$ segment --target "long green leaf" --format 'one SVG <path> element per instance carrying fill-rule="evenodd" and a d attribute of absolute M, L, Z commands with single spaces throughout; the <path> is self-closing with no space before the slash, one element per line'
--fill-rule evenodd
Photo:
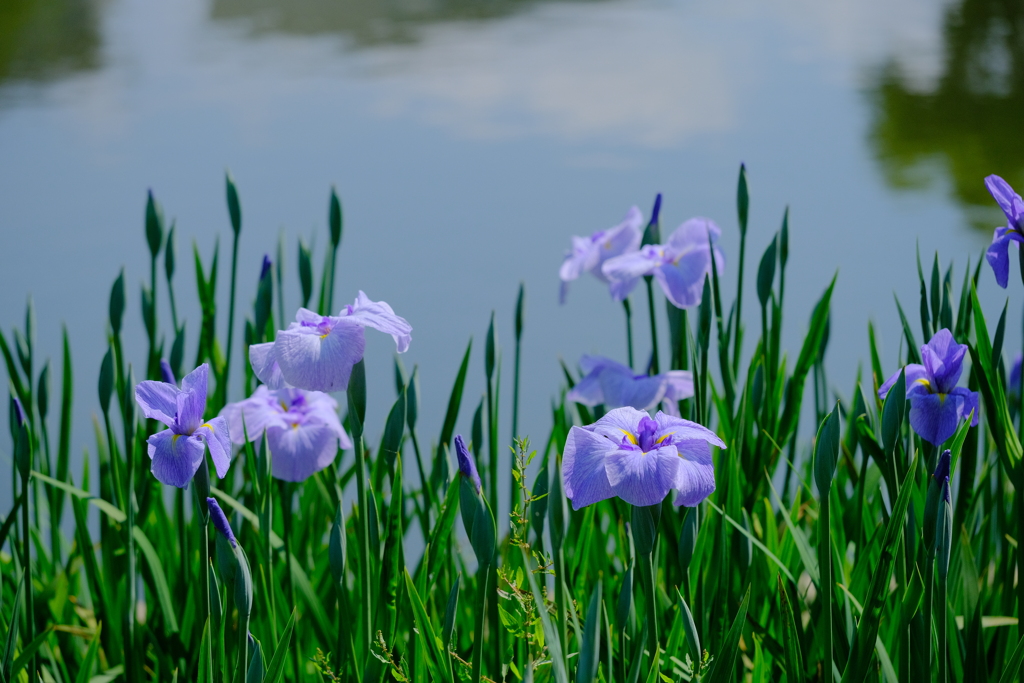
<path fill-rule="evenodd" d="M 96 631 L 90 643 L 85 656 L 82 660 L 78 673 L 74 683 L 89 683 L 92 678 L 92 673 L 97 659 L 101 641 L 100 636 L 102 626 L 101 622 L 97 627 Z"/>
<path fill-rule="evenodd" d="M 267 673 L 264 679 L 264 683 L 277 683 L 283 672 L 290 642 L 296 619 L 296 611 L 293 609 L 279 640 L 267 669 Z"/>
<path fill-rule="evenodd" d="M 751 587 L 749 584 L 732 625 L 723 642 L 714 662 L 714 667 L 710 674 L 709 683 L 726 683 L 735 680 L 736 676 L 735 666 L 739 656 L 739 642 L 745 622 L 751 593 Z"/>
<path fill-rule="evenodd" d="M 864 680 L 874 654 L 877 635 L 888 591 L 897 549 L 904 527 L 904 519 L 914 488 L 913 483 L 920 459 L 920 453 L 916 453 L 913 463 L 907 473 L 892 511 L 883 540 L 881 554 L 875 566 L 865 605 L 863 616 L 858 626 L 851 653 L 842 677 L 842 683 L 851 683 Z"/>
<path fill-rule="evenodd" d="M 438 451 L 442 453 L 444 448 L 451 448 L 455 425 L 461 403 L 472 347 L 472 339 L 470 339 L 463 357 L 449 400 L 438 444 Z"/>
<path fill-rule="evenodd" d="M 600 659 L 601 625 L 600 613 L 602 609 L 602 583 L 598 580 L 591 595 L 583 632 L 576 674 L 576 683 L 592 683 L 596 678 Z"/>
<path fill-rule="evenodd" d="M 406 570 L 404 573 L 406 586 L 413 609 L 413 615 L 419 631 L 423 634 L 429 656 L 435 672 L 434 676 L 439 679 L 446 675 L 448 681 L 452 681 L 450 658 L 445 654 L 446 650 L 436 635 L 432 624 L 417 590 L 409 574 Z M 478 648 L 481 644 L 475 644 Z"/>
<path fill-rule="evenodd" d="M 30 476 L 49 485 L 63 490 L 70 494 L 87 502 L 103 512 L 116 522 L 121 523 L 127 521 L 127 516 L 118 508 L 109 502 L 80 489 L 68 483 L 51 478 L 37 471 L 32 471 Z"/>
<path fill-rule="evenodd" d="M 171 594 L 159 555 L 146 535 L 140 527 L 134 526 L 133 533 L 135 542 L 145 558 L 152 576 L 154 589 L 165 621 L 167 634 L 177 633 L 179 629 L 178 623 L 173 604 Z"/>

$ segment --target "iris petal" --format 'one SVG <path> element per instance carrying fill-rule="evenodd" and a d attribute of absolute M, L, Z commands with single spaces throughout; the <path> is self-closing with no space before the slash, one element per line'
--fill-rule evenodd
<path fill-rule="evenodd" d="M 929 443 L 938 446 L 954 434 L 963 413 L 964 397 L 954 394 L 932 394 L 912 397 L 909 417 L 911 425 L 915 432 Z"/>
<path fill-rule="evenodd" d="M 570 431 L 564 448 L 562 475 L 564 479 L 564 489 L 567 496 L 572 502 L 574 510 L 611 497 L 615 495 L 609 482 L 605 466 L 606 459 L 618 450 L 617 444 L 596 433 L 574 426 Z"/>
<path fill-rule="evenodd" d="M 674 504 L 678 506 L 694 507 L 710 495 L 715 489 L 714 469 L 709 443 L 703 440 L 691 440 L 675 443 L 680 457 L 680 461 L 674 486 L 676 493 Z"/>
<path fill-rule="evenodd" d="M 148 440 L 148 454 L 152 461 L 151 470 L 156 479 L 165 484 L 185 488 L 202 463 L 205 450 L 202 442 L 199 438 L 174 434 L 169 428 L 153 435 Z"/>
<path fill-rule="evenodd" d="M 271 452 L 272 472 L 274 477 L 285 481 L 298 482 L 304 481 L 310 476 L 331 464 L 337 455 L 338 447 L 338 436 L 326 425 L 300 425 L 295 427 L 274 427 L 267 430 L 268 445 Z"/>
<path fill-rule="evenodd" d="M 365 338 L 362 326 L 343 319 L 333 319 L 337 321 L 326 335 L 317 334 L 312 328 L 287 330 L 279 333 L 274 350 L 284 381 L 293 386 L 308 390 L 321 391 L 345 391 L 354 364 L 361 360 L 365 349 Z"/>
<path fill-rule="evenodd" d="M 225 477 L 230 464 L 231 454 L 231 440 L 229 434 L 228 423 L 224 417 L 216 417 L 196 429 L 193 435 L 203 439 L 206 443 L 219 478 Z"/>
<path fill-rule="evenodd" d="M 175 429 L 176 433 L 190 435 L 201 425 L 207 398 L 207 384 L 209 368 L 208 364 L 204 363 L 183 378 L 181 391 L 177 394 L 177 412 Z"/>
<path fill-rule="evenodd" d="M 412 326 L 404 319 L 396 315 L 390 305 L 383 301 L 377 302 L 371 301 L 363 291 L 359 291 L 354 304 L 346 319 L 391 335 L 395 342 L 399 353 L 404 353 L 410 347 Z"/>
<path fill-rule="evenodd" d="M 175 416 L 177 412 L 177 395 L 179 391 L 176 386 L 163 382 L 146 380 L 136 384 L 135 393 L 136 401 L 147 418 L 158 420 L 169 427 L 173 425 Z"/>
<path fill-rule="evenodd" d="M 615 495 L 632 505 L 641 506 L 653 505 L 662 501 L 675 484 L 680 461 L 675 446 L 667 446 L 644 453 L 639 450 L 618 449 L 606 457 L 605 466 L 608 481 Z"/>

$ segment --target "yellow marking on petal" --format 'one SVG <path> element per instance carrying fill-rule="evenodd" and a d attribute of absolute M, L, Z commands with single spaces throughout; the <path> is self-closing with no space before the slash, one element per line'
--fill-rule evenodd
<path fill-rule="evenodd" d="M 280 403 L 283 411 L 287 412 L 288 411 L 288 407 L 282 400 Z"/>
<path fill-rule="evenodd" d="M 635 436 L 629 432 L 625 430 L 619 429 L 627 438 L 633 445 L 638 445 L 638 442 Z"/>
<path fill-rule="evenodd" d="M 295 421 L 292 425 L 293 430 L 297 430 L 297 429 L 299 426 L 300 425 L 296 422 Z"/>
<path fill-rule="evenodd" d="M 172 434 L 172 448 L 173 448 L 177 440 L 182 435 L 176 434 Z"/>
<path fill-rule="evenodd" d="M 940 401 L 940 405 L 944 404 L 944 402 L 947 398 L 947 394 L 939 393 L 938 396 Z"/>
<path fill-rule="evenodd" d="M 210 423 L 203 423 L 200 428 L 204 427 L 209 428 L 211 432 L 215 432 L 215 431 L 213 427 Z"/>
<path fill-rule="evenodd" d="M 921 378 L 914 381 L 930 389 L 931 385 L 930 381 L 928 379 L 924 378 Z"/>
<path fill-rule="evenodd" d="M 324 334 L 319 336 L 320 339 L 322 340 L 326 338 L 330 333 L 330 332 Z"/>
<path fill-rule="evenodd" d="M 610 250 L 612 248 L 612 244 L 611 241 L 606 241 L 603 245 L 606 250 Z"/>
<path fill-rule="evenodd" d="M 655 442 L 655 445 L 660 444 L 665 441 L 668 437 L 675 433 L 671 432 L 664 435 Z"/>

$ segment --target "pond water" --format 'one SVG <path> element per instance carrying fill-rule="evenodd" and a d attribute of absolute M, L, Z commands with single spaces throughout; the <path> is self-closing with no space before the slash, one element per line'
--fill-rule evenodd
<path fill-rule="evenodd" d="M 916 244 L 927 266 L 936 250 L 959 282 L 968 255 L 975 264 L 1001 217 L 981 183 L 992 172 L 1024 188 L 1024 5 L 987 0 L 842 0 L 825 4 L 806 0 L 618 0 L 559 2 L 540 0 L 252 0 L 189 0 L 156 4 L 139 0 L 10 0 L 0 9 L 0 324 L 9 335 L 31 294 L 39 315 L 39 347 L 59 365 L 59 333 L 67 324 L 76 368 L 75 451 L 94 450 L 91 426 L 110 284 L 124 265 L 129 288 L 128 349 L 137 367 L 146 359 L 138 287 L 149 276 L 142 210 L 151 187 L 178 228 L 177 295 L 194 349 L 199 320 L 190 251 L 193 239 L 207 261 L 219 235 L 221 250 L 221 336 L 225 322 L 230 231 L 222 175 L 230 166 L 244 205 L 238 308 L 249 311 L 262 258 L 284 230 L 289 309 L 299 305 L 295 248 L 300 234 L 323 248 L 329 187 L 336 184 L 346 213 L 335 300 L 349 302 L 359 289 L 388 302 L 415 327 L 405 367 L 419 366 L 422 383 L 421 440 L 437 434 L 458 362 L 471 334 L 476 342 L 459 429 L 465 433 L 483 384 L 483 341 L 492 309 L 503 347 L 502 401 L 510 401 L 513 308 L 518 284 L 525 282 L 528 305 L 524 338 L 521 431 L 542 444 L 548 433 L 550 404 L 561 381 L 558 358 L 573 364 L 584 351 L 625 358 L 621 309 L 593 279 L 574 283 L 565 306 L 558 306 L 557 270 L 571 236 L 611 226 L 635 203 L 648 213 L 655 192 L 664 192 L 663 231 L 697 214 L 719 222 L 730 266 L 736 263 L 735 182 L 740 161 L 747 163 L 752 195 L 748 266 L 753 270 L 788 205 L 792 213 L 784 347 L 795 354 L 814 302 L 839 268 L 827 362 L 830 381 L 848 396 L 858 364 L 868 358 L 866 322 L 876 321 L 887 371 L 894 366 L 900 342 L 893 291 L 917 320 Z M 393 396 L 391 339 L 372 332 L 367 355 L 370 390 L 369 431 L 375 443 Z M 1020 343 L 1020 286 L 1011 272 L 1010 347 Z M 986 266 L 980 288 L 993 317 L 1005 299 Z M 758 329 L 751 269 L 748 273 L 748 344 Z M 635 315 L 639 356 L 649 347 L 645 317 Z M 163 283 L 159 284 L 162 329 L 170 329 Z M 727 266 L 727 297 L 736 284 Z"/>

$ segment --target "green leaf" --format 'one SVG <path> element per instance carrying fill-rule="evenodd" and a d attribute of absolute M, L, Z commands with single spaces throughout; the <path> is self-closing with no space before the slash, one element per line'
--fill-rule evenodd
<path fill-rule="evenodd" d="M 1022 661 L 1024 658 L 1024 637 L 1022 635 L 1007 662 L 999 679 L 999 683 L 1012 683 L 1016 677 Z"/>
<path fill-rule="evenodd" d="M 839 417 L 839 404 L 837 403 L 833 410 L 822 422 L 819 428 L 815 442 L 814 459 L 814 478 L 822 499 L 826 499 L 831 488 L 840 450 L 840 439 L 841 429 Z"/>
<path fill-rule="evenodd" d="M 785 666 L 789 683 L 797 683 L 803 679 L 803 659 L 799 632 L 793 608 L 780 576 L 777 578 L 780 613 L 781 611 L 782 636 L 785 659 Z"/>
<path fill-rule="evenodd" d="M 772 291 L 772 287 L 774 280 L 777 258 L 776 253 L 778 236 L 775 235 L 763 254 L 759 265 L 757 277 L 757 294 L 762 308 L 766 306 Z"/>
<path fill-rule="evenodd" d="M 14 681 L 29 663 L 36 653 L 49 637 L 51 632 L 51 628 L 46 628 L 39 634 L 28 644 L 23 646 L 18 656 L 13 663 L 10 680 Z"/>
<path fill-rule="evenodd" d="M 267 668 L 267 673 L 264 679 L 264 683 L 277 683 L 284 669 L 288 649 L 295 623 L 296 615 L 294 608 L 283 631 Z"/>
<path fill-rule="evenodd" d="M 679 592 L 676 588 L 677 601 L 679 605 L 683 628 L 686 638 L 691 658 L 695 662 L 699 661 L 701 657 L 701 648 L 699 636 L 689 607 Z"/>
<path fill-rule="evenodd" d="M 739 642 L 744 626 L 751 593 L 751 588 L 749 584 L 731 627 L 724 639 L 714 662 L 714 666 L 708 679 L 710 683 L 724 683 L 733 681 L 736 677 L 736 665 L 739 655 Z"/>
<path fill-rule="evenodd" d="M 413 614 L 416 624 L 426 643 L 429 661 L 433 668 L 435 679 L 441 679 L 445 674 L 447 680 L 453 681 L 450 659 L 441 651 L 440 641 L 436 636 L 432 625 L 423 603 L 409 574 L 404 572 L 406 587 L 413 609 Z"/>
<path fill-rule="evenodd" d="M 820 298 L 813 311 L 809 330 L 805 338 L 791 377 L 786 387 L 786 402 L 775 439 L 777 443 L 784 443 L 789 440 L 796 428 L 803 396 L 803 391 L 806 378 L 819 354 L 828 324 L 830 302 L 838 274 L 835 274 L 829 286 Z"/>
<path fill-rule="evenodd" d="M 250 641 L 249 646 L 253 653 L 250 659 L 245 679 L 246 683 L 263 683 L 265 675 L 265 669 L 261 643 L 250 635 L 249 638 Z"/>
<path fill-rule="evenodd" d="M 602 609 L 602 581 L 597 581 L 591 596 L 583 631 L 576 675 L 576 683 L 593 683 L 597 677 L 598 665 L 600 660 L 601 628 L 600 614 Z"/>
<path fill-rule="evenodd" d="M 874 653 L 878 631 L 889 588 L 897 547 L 902 536 L 905 515 L 914 489 L 913 482 L 920 462 L 920 453 L 915 453 L 914 461 L 907 474 L 901 487 L 886 528 L 880 555 L 873 571 L 862 618 L 859 623 L 847 665 L 842 677 L 842 683 L 851 683 L 864 680 Z"/>
<path fill-rule="evenodd" d="M 734 519 L 709 500 L 706 500 L 707 504 L 713 509 L 723 516 L 723 518 L 739 531 L 754 545 L 764 552 L 766 556 L 774 562 L 782 574 L 786 576 L 795 586 L 797 583 L 796 579 L 782 560 L 773 553 L 742 524 Z"/>
<path fill-rule="evenodd" d="M 226 191 L 226 196 L 232 229 L 236 237 L 239 233 L 241 228 L 241 214 L 240 203 L 236 186 L 232 174 L 227 170 L 225 175 Z"/>
<path fill-rule="evenodd" d="M 454 632 L 461 581 L 461 574 L 457 574 L 447 600 L 442 632 L 442 644 L 444 648 L 448 648 Z"/>
<path fill-rule="evenodd" d="M 102 628 L 102 622 L 99 622 L 97 627 L 86 653 L 81 662 L 75 683 L 89 683 L 92 678 L 92 674 L 98 655 L 101 642 L 100 635 Z"/>
<path fill-rule="evenodd" d="M 21 596 L 24 591 L 25 573 L 23 569 L 16 591 L 15 589 L 11 619 L 8 620 L 9 628 L 0 671 L 3 675 L 3 680 L 8 681 L 12 681 L 12 667 L 14 659 L 14 651 L 17 639 L 18 631 L 20 606 L 22 601 Z"/>
<path fill-rule="evenodd" d="M 389 472 L 393 473 L 395 460 L 400 451 L 402 439 L 406 425 L 406 391 L 404 388 L 389 412 L 385 426 L 384 434 L 379 451 L 386 459 Z"/>
<path fill-rule="evenodd" d="M 562 644 L 558 633 L 551 621 L 546 605 L 538 587 L 533 571 L 526 571 L 525 573 L 530 586 L 541 623 L 545 641 L 551 661 L 551 670 L 556 683 L 568 683 L 568 676 L 564 666 L 564 659 L 562 653 Z M 523 566 L 530 567 L 529 559 L 524 549 L 522 552 Z M 638 648 L 642 648 L 642 644 L 646 637 L 638 642 Z"/>
<path fill-rule="evenodd" d="M 210 493 L 223 503 L 242 516 L 245 520 L 251 524 L 257 533 L 261 531 L 260 519 L 254 512 L 237 500 L 223 491 L 217 488 L 211 488 Z M 276 550 L 283 546 L 283 541 L 275 532 L 271 531 L 270 536 L 271 547 Z"/>
<path fill-rule="evenodd" d="M 200 644 L 200 649 L 197 679 L 199 683 L 215 683 L 214 674 L 214 665 L 212 651 L 211 631 L 210 618 L 205 621 Z"/>
<path fill-rule="evenodd" d="M 121 523 L 127 521 L 127 516 L 119 509 L 107 501 L 94 496 L 87 492 L 77 488 L 68 483 L 56 480 L 37 471 L 32 471 L 30 476 L 51 486 L 61 489 L 70 494 L 87 502 L 103 512 L 116 522 Z"/>
<path fill-rule="evenodd" d="M 451 448 L 455 425 L 461 403 L 472 347 L 472 337 L 468 343 L 454 384 L 450 395 L 438 445 L 439 453 L 443 447 Z"/>
<path fill-rule="evenodd" d="M 135 542 L 145 558 L 150 570 L 153 581 L 153 586 L 164 619 L 167 627 L 166 631 L 167 635 L 177 633 L 179 628 L 172 601 L 171 594 L 163 568 L 162 564 L 156 550 L 146 535 L 140 527 L 133 526 L 133 535 Z"/>

